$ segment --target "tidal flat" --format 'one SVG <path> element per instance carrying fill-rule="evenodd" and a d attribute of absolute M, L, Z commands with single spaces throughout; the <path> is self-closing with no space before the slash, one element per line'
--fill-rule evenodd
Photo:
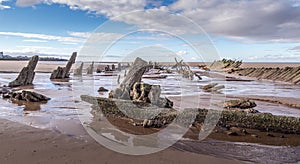
<path fill-rule="evenodd" d="M 85 130 L 96 125 L 100 130 L 100 134 L 113 141 L 127 142 L 126 137 L 121 135 L 120 131 L 139 135 L 154 134 L 161 130 L 160 128 L 146 128 L 132 125 L 132 122 L 141 120 L 132 120 L 128 118 L 121 118 L 107 117 L 109 122 L 117 127 L 117 130 L 105 129 L 107 122 L 103 121 L 94 122 L 95 115 L 91 114 L 92 105 L 82 100 L 80 95 L 87 95 L 108 98 L 108 92 L 98 92 L 98 87 L 104 87 L 109 90 L 115 89 L 118 85 L 117 79 L 119 74 L 122 81 L 125 71 L 116 72 L 116 76 L 107 75 L 103 72 L 90 75 L 83 73 L 81 77 L 71 75 L 68 80 L 50 80 L 51 71 L 58 66 L 63 66 L 66 62 L 39 62 L 36 75 L 32 86 L 17 87 L 13 90 L 27 90 L 36 92 L 51 98 L 47 103 L 14 103 L 7 99 L 1 99 L 0 116 L 2 124 L 0 135 L 3 146 L 1 150 L 1 160 L 15 162 L 25 156 L 30 156 L 44 163 L 47 155 L 51 162 L 57 161 L 61 158 L 77 161 L 82 160 L 78 156 L 87 156 L 93 158 L 100 158 L 98 154 L 114 155 L 113 152 L 97 144 Z M 238 76 L 214 72 L 209 76 L 199 69 L 195 63 L 190 68 L 201 75 L 202 80 L 195 79 L 189 80 L 176 73 L 163 73 L 166 78 L 142 78 L 143 83 L 159 84 L 161 88 L 161 97 L 167 97 L 174 102 L 174 108 L 180 110 L 180 108 L 200 108 L 209 109 L 214 106 L 212 102 L 220 97 L 222 101 L 245 98 L 255 101 L 257 105 L 254 109 L 262 113 L 268 113 L 277 116 L 300 118 L 300 86 L 294 84 L 278 81 L 259 80 L 246 77 L 239 77 L 248 80 L 244 81 L 226 80 L 225 76 Z M 264 162 L 295 163 L 300 161 L 299 133 L 291 133 L 277 132 L 234 126 L 218 126 L 214 128 L 208 137 L 203 140 L 199 141 L 198 134 L 201 130 L 201 124 L 194 124 L 181 140 L 166 150 L 157 154 L 164 160 L 170 162 L 180 160 L 182 156 L 187 156 L 189 160 L 203 160 L 228 163 L 233 161 L 238 163 L 243 162 Z M 6 85 L 17 77 L 20 70 L 27 64 L 23 61 L 9 61 L 12 63 L 1 62 L 0 69 L 0 85 Z M 226 87 L 218 93 L 205 92 L 201 87 L 213 82 Z M 130 160 L 135 160 L 154 162 L 153 155 L 138 157 L 125 156 Z M 116 154 L 116 163 L 126 155 Z M 250 63 L 252 67 L 260 67 L 261 64 Z M 30 147 L 30 152 L 24 150 L 24 146 Z M 76 62 L 72 70 L 80 64 Z M 278 67 L 278 62 L 273 65 Z M 288 66 L 299 66 L 298 64 Z"/>

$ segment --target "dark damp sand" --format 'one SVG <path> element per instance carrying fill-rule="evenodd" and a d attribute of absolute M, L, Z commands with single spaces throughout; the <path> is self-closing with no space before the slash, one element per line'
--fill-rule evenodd
<path fill-rule="evenodd" d="M 258 130 L 233 127 L 229 130 L 225 128 L 219 127 L 215 127 L 212 133 L 208 135 L 207 139 L 212 139 L 226 141 L 237 142 L 256 143 L 265 145 L 282 146 L 300 146 L 299 135 L 295 134 L 288 134 L 268 132 L 263 132 Z M 133 119 L 123 118 L 108 118 L 109 122 L 116 127 L 121 130 L 128 133 L 138 135 L 145 135 L 155 133 L 162 129 L 152 128 L 144 128 L 141 126 L 134 126 L 129 123 Z M 199 134 L 202 126 L 198 124 L 190 128 L 183 138 L 188 138 L 197 141 L 199 140 Z M 97 131 L 94 127 L 102 127 L 106 125 L 99 125 L 104 122 L 94 122 L 89 126 L 93 126 L 93 129 Z M 238 136 L 227 135 L 228 132 L 237 132 Z M 134 122 L 141 122 L 143 121 L 134 120 Z M 244 129 L 246 133 L 242 131 Z"/>
<path fill-rule="evenodd" d="M 56 164 L 65 163 L 76 163 L 80 164 L 107 163 L 163 163 L 220 163 L 227 164 L 238 163 L 240 162 L 224 159 L 222 159 L 206 155 L 196 154 L 177 150 L 173 148 L 169 148 L 161 152 L 153 154 L 141 156 L 132 156 L 116 153 L 100 145 L 90 138 L 78 139 L 51 131 L 43 130 L 38 129 L 1 119 L 0 120 L 0 141 L 1 145 L 0 152 L 0 163 L 7 164 L 23 163 L 24 164 L 34 164 L 38 163 L 49 164 L 58 163 Z"/>

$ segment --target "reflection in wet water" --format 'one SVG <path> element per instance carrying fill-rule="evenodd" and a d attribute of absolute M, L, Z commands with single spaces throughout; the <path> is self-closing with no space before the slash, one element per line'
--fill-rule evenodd
<path fill-rule="evenodd" d="M 51 115 L 55 113 L 55 117 L 63 117 L 66 115 L 76 115 L 76 107 L 80 105 L 73 102 L 76 101 L 80 101 L 79 95 L 84 94 L 88 94 L 90 95 L 107 97 L 109 93 L 105 92 L 98 93 L 97 91 L 99 87 L 103 87 L 109 90 L 111 90 L 118 86 L 116 76 L 99 76 L 99 74 L 92 76 L 75 77 L 68 80 L 49 81 L 50 73 L 37 73 L 36 77 L 34 81 L 34 86 L 20 88 L 25 89 L 33 90 L 52 98 L 47 104 L 25 104 L 20 102 L 16 105 L 9 103 L 5 100 L 0 99 L 2 105 L 0 108 L 0 116 L 6 114 L 16 115 L 15 110 L 19 111 L 25 108 L 28 110 L 39 110 Z M 226 86 L 226 88 L 222 90 L 222 93 L 227 95 L 242 96 L 250 95 L 271 96 L 300 98 L 300 86 L 286 84 L 266 82 L 256 81 L 247 82 L 233 81 L 223 81 L 216 79 L 205 77 L 200 81 L 196 80 L 192 81 L 184 79 L 179 75 L 173 74 L 167 74 L 167 79 L 143 79 L 144 82 L 148 83 L 161 85 L 162 91 L 162 96 L 190 95 L 207 94 L 200 89 L 200 86 L 210 83 L 213 81 Z M 258 102 L 259 106 L 256 108 L 262 112 L 268 112 L 279 115 L 287 115 L 300 116 L 300 110 L 291 108 L 286 106 L 269 103 Z M 17 74 L 6 74 L 4 73 L 0 75 L 0 83 L 3 84 L 7 83 L 12 79 L 14 79 Z M 123 78 L 124 72 L 120 72 L 121 78 Z"/>
<path fill-rule="evenodd" d="M 65 131 L 69 133 L 70 126 L 65 126 L 67 120 L 77 120 L 77 126 L 81 124 L 78 119 L 78 113 L 88 122 L 91 122 L 92 116 L 90 113 L 90 104 L 81 102 L 79 95 L 86 94 L 107 97 L 107 92 L 97 93 L 98 87 L 103 87 L 109 90 L 116 88 L 117 84 L 116 76 L 99 76 L 99 74 L 92 76 L 75 77 L 65 81 L 50 81 L 49 77 L 51 73 L 37 73 L 34 82 L 34 86 L 21 89 L 33 90 L 52 99 L 46 104 L 28 104 L 21 102 L 14 104 L 6 100 L 0 99 L 0 118 L 4 118 L 19 122 L 39 128 L 54 129 L 59 129 L 59 131 Z M 193 81 L 182 79 L 180 75 L 172 74 L 167 74 L 167 79 L 143 79 L 144 82 L 148 83 L 161 85 L 162 91 L 162 96 L 171 96 L 184 95 L 191 96 L 199 94 L 207 94 L 200 89 L 200 86 L 210 83 L 213 81 L 226 86 L 225 90 L 222 90 L 222 94 L 238 96 L 254 95 L 261 96 L 271 96 L 300 98 L 300 86 L 287 84 L 256 81 L 226 81 L 214 79 L 204 76 L 202 81 L 195 80 Z M 265 159 L 265 156 L 253 157 L 263 151 L 271 151 L 277 159 L 280 155 L 276 151 L 285 153 L 289 157 L 288 153 L 299 154 L 299 148 L 296 153 L 294 148 L 279 147 L 281 151 L 278 151 L 278 148 L 264 148 L 264 146 L 248 145 L 240 145 L 237 154 L 236 143 L 224 144 L 222 141 L 220 145 L 209 142 L 204 145 L 193 144 L 195 146 L 207 148 L 206 152 L 214 151 L 213 155 L 224 156 L 235 156 L 240 159 L 258 162 Z M 267 112 L 279 115 L 287 115 L 300 117 L 300 110 L 281 105 L 257 101 L 258 106 L 256 109 L 262 112 Z M 120 132 L 115 132 L 111 131 L 107 130 L 101 132 L 104 137 L 120 141 L 129 141 L 135 144 L 144 143 L 144 141 L 134 141 L 129 138 L 120 137 Z M 1 73 L 0 80 L 1 85 L 6 84 L 17 76 L 17 74 L 9 74 Z M 296 158 L 293 156 L 291 162 L 294 162 Z M 205 153 L 203 149 L 198 153 Z M 75 129 L 71 132 L 77 134 Z M 121 72 L 121 78 L 125 72 Z M 278 159 L 280 162 L 285 160 Z M 212 145 L 219 145 L 217 147 Z"/>
<path fill-rule="evenodd" d="M 196 153 L 204 154 L 240 160 L 247 163 L 270 163 L 274 164 L 281 163 L 299 163 L 300 159 L 300 147 L 296 147 L 274 146 L 269 146 L 256 144 L 246 143 L 236 143 L 212 140 L 206 140 L 199 143 L 195 144 L 195 141 L 184 140 L 179 142 L 172 146 L 176 149 L 182 150 L 189 151 Z"/>
<path fill-rule="evenodd" d="M 24 111 L 39 111 L 41 108 L 41 104 L 43 103 L 35 102 L 20 101 L 18 100 L 12 100 L 12 103 L 19 105 L 17 106 L 22 106 L 24 107 Z"/>

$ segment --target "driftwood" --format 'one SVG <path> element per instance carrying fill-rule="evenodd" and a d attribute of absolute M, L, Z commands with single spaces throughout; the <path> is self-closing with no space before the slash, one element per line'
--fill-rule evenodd
<path fill-rule="evenodd" d="M 244 128 L 257 129 L 262 131 L 273 132 L 287 133 L 296 134 L 300 134 L 300 118 L 295 117 L 279 116 L 274 115 L 267 113 L 250 113 L 237 111 L 233 111 L 227 110 L 221 111 L 209 109 L 183 109 L 187 112 L 180 114 L 184 116 L 178 117 L 180 112 L 175 110 L 171 108 L 159 108 L 150 105 L 146 107 L 143 102 L 134 102 L 126 100 L 112 99 L 107 98 L 95 97 L 85 95 L 81 95 L 81 99 L 86 102 L 93 104 L 91 113 L 96 117 L 102 116 L 109 117 L 117 118 L 124 117 L 129 117 L 141 120 L 147 119 L 150 120 L 159 120 L 168 124 L 172 123 L 176 117 L 176 123 L 185 123 L 188 117 L 188 119 L 195 114 L 197 114 L 194 123 L 198 123 L 201 124 L 205 123 L 205 119 L 209 116 L 210 120 L 214 117 L 218 118 L 217 126 L 224 127 L 237 127 Z"/>
<path fill-rule="evenodd" d="M 82 62 L 80 66 L 74 70 L 74 76 L 82 76 L 83 64 L 85 63 Z"/>
<path fill-rule="evenodd" d="M 69 73 L 72 66 L 75 62 L 77 56 L 77 52 L 74 52 L 68 62 L 66 66 L 67 67 L 59 67 L 55 70 L 52 73 L 50 79 L 60 79 L 69 78 L 70 73 Z"/>
<path fill-rule="evenodd" d="M 15 87 L 19 86 L 32 85 L 33 79 L 34 81 L 35 73 L 34 71 L 38 62 L 39 58 L 38 56 L 32 56 L 27 66 L 23 68 L 17 78 L 13 81 L 8 84 L 9 87 Z"/>
<path fill-rule="evenodd" d="M 242 60 L 240 61 L 228 59 L 223 59 L 221 60 L 215 61 L 210 65 L 210 69 L 212 70 L 219 71 L 224 71 L 230 73 L 236 70 L 239 70 L 239 68 L 242 64 Z"/>
<path fill-rule="evenodd" d="M 193 72 L 187 64 L 182 61 L 184 60 L 182 60 L 178 62 L 176 58 L 175 57 L 176 64 L 171 68 L 175 68 L 177 72 L 183 76 L 185 78 L 189 78 L 187 79 L 193 80 L 194 78 L 195 75 L 199 80 L 202 80 L 201 76 L 196 73 Z"/>
<path fill-rule="evenodd" d="M 127 74 L 121 84 L 120 83 L 121 88 L 129 88 L 131 89 L 136 82 L 140 82 L 143 75 L 147 70 L 149 68 L 149 64 L 145 61 L 138 57 L 139 58 L 136 58 L 133 64 L 130 68 Z"/>
<path fill-rule="evenodd" d="M 159 85 L 152 85 L 144 83 L 141 83 L 141 81 L 143 74 L 153 66 L 150 65 L 145 61 L 140 58 L 136 58 L 135 62 L 133 64 L 130 68 L 127 75 L 126 76 L 120 85 L 120 87 L 113 90 L 109 93 L 109 98 L 122 99 L 129 100 L 146 103 L 150 103 L 155 105 L 159 107 L 163 107 L 170 108 L 173 106 L 173 102 L 172 102 L 166 98 L 161 98 L 160 95 L 161 91 Z"/>
<path fill-rule="evenodd" d="M 206 66 L 208 65 L 203 64 L 205 65 L 198 65 L 199 69 L 205 70 L 206 71 L 210 71 L 210 69 Z"/>
<path fill-rule="evenodd" d="M 92 74 L 93 74 L 94 67 L 94 63 L 93 61 L 91 65 L 89 65 L 89 67 L 87 69 L 87 74 L 91 75 Z"/>
<path fill-rule="evenodd" d="M 258 79 L 264 79 L 276 81 L 282 81 L 291 83 L 296 84 L 300 84 L 300 67 L 286 67 L 284 68 L 245 68 L 238 70 L 234 72 L 233 73 L 243 76 L 254 77 Z"/>

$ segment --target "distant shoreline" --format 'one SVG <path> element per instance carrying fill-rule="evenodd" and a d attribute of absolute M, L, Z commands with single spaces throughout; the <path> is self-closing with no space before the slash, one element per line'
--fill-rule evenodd
<path fill-rule="evenodd" d="M 69 61 L 66 59 L 60 59 L 56 58 L 58 59 L 54 58 L 55 59 L 47 58 L 39 58 L 39 61 Z M 0 59 L 0 61 L 29 61 L 29 57 L 28 59 Z"/>

